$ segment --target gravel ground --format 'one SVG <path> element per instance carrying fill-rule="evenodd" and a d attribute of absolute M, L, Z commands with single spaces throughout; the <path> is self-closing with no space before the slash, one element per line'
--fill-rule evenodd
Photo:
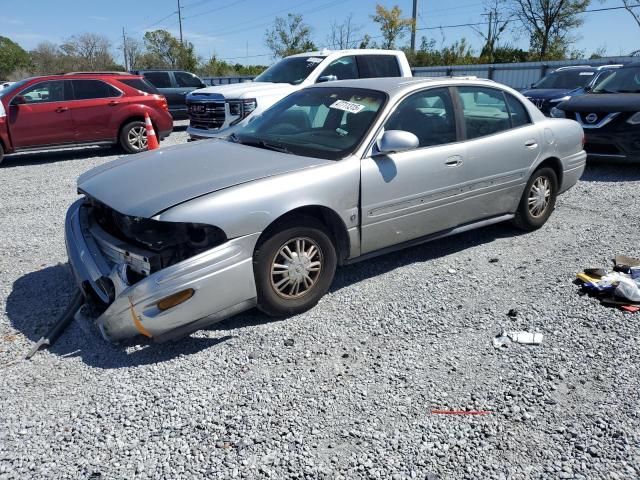
<path fill-rule="evenodd" d="M 6 158 L 0 177 L 0 478 L 239 478 L 602 479 L 640 478 L 640 388 L 638 331 L 640 316 L 602 307 L 596 300 L 579 296 L 572 279 L 582 267 L 607 266 L 615 253 L 640 255 L 640 174 L 637 167 L 591 165 L 578 185 L 559 199 L 556 211 L 543 229 L 525 235 L 502 224 L 340 269 L 330 293 L 311 312 L 276 322 L 253 310 L 174 344 L 120 347 L 105 343 L 90 325 L 74 322 L 51 350 L 38 353 L 31 362 L 17 361 L 69 303 L 73 289 L 64 251 L 63 222 L 66 209 L 75 197 L 75 179 L 81 172 L 114 158 L 113 151 L 87 149 L 71 152 L 22 155 Z M 545 335 L 542 346 L 513 345 L 500 351 L 493 348 L 492 339 L 501 329 L 538 331 Z M 478 409 L 492 412 L 481 416 L 433 415 L 432 409 Z M 184 142 L 187 134 L 180 130 L 162 145 Z"/>

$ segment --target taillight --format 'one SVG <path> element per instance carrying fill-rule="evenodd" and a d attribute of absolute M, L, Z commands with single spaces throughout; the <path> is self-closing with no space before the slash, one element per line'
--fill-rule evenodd
<path fill-rule="evenodd" d="M 582 146 L 584 149 L 586 142 L 586 136 L 583 132 L 582 141 Z"/>
<path fill-rule="evenodd" d="M 168 112 L 169 110 L 167 101 L 165 97 L 163 96 L 158 96 L 159 98 L 160 108 L 164 109 L 163 110 Z"/>

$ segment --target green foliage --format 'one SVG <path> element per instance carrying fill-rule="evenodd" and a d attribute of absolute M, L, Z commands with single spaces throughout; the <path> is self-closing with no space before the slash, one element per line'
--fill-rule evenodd
<path fill-rule="evenodd" d="M 28 53 L 16 43 L 4 36 L 0 36 L 0 80 L 8 78 L 11 73 L 17 69 L 23 69 L 28 67 L 30 63 L 30 58 Z"/>
<path fill-rule="evenodd" d="M 396 48 L 396 41 L 403 38 L 405 34 L 411 30 L 414 23 L 412 18 L 402 18 L 402 11 L 398 5 L 396 5 L 390 9 L 386 9 L 382 4 L 376 4 L 376 14 L 371 16 L 372 20 L 380 25 L 381 33 L 384 39 L 381 48 L 386 49 L 392 49 Z"/>
<path fill-rule="evenodd" d="M 178 39 L 169 32 L 162 29 L 152 31 L 145 32 L 144 39 L 145 53 L 141 55 L 138 64 L 143 68 L 155 68 L 182 69 L 190 71 L 196 70 L 198 65 L 198 61 L 193 44 L 190 42 L 185 42 L 181 45 Z"/>
<path fill-rule="evenodd" d="M 289 13 L 286 18 L 280 17 L 276 17 L 273 27 L 266 32 L 265 37 L 265 44 L 273 53 L 274 57 L 284 57 L 295 54 L 316 50 L 316 46 L 311 39 L 311 27 L 304 23 L 302 15 Z"/>
<path fill-rule="evenodd" d="M 231 64 L 222 60 L 218 60 L 214 55 L 206 63 L 202 64 L 198 70 L 198 73 L 202 76 L 257 76 L 268 67 L 260 65 L 251 65 L 247 66 L 239 64 Z"/>

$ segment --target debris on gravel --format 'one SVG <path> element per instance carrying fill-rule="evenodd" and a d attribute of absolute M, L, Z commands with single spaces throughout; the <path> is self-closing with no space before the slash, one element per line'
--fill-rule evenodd
<path fill-rule="evenodd" d="M 341 268 L 330 291 L 313 310 L 291 318 L 273 320 L 253 310 L 178 342 L 159 345 L 108 345 L 90 324 L 75 321 L 50 350 L 39 352 L 30 362 L 16 361 L 62 312 L 74 293 L 66 261 L 63 233 L 65 210 L 76 197 L 75 182 L 79 174 L 116 157 L 111 150 L 83 150 L 8 156 L 0 170 L 0 479 L 45 478 L 229 478 L 556 479 L 627 479 L 640 477 L 640 342 L 638 316 L 600 306 L 598 300 L 580 296 L 572 280 L 583 265 L 608 265 L 610 251 L 640 256 L 640 177 L 636 167 L 591 165 L 577 186 L 558 199 L 556 210 L 542 230 L 523 234 L 506 225 L 493 226 Z M 501 330 L 539 332 L 546 336 L 543 345 L 494 349 L 490 339 Z M 432 415 L 432 410 L 491 411 L 485 415 Z M 179 130 L 161 145 L 184 142 L 187 134 Z"/>

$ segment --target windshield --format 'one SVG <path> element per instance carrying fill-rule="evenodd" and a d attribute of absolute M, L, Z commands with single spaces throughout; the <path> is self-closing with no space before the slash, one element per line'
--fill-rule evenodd
<path fill-rule="evenodd" d="M 283 59 L 270 67 L 253 80 L 256 82 L 287 83 L 297 85 L 301 83 L 315 70 L 325 57 L 317 56 L 310 56 L 306 57 L 292 57 Z"/>
<path fill-rule="evenodd" d="M 623 68 L 615 71 L 596 86 L 593 90 L 594 93 L 640 93 L 640 67 L 635 67 L 631 68 Z"/>
<path fill-rule="evenodd" d="M 4 88 L 0 89 L 0 97 L 2 97 L 11 93 L 19 89 L 27 83 L 30 79 L 31 78 L 27 78 L 12 84 Z"/>
<path fill-rule="evenodd" d="M 595 72 L 591 71 L 571 70 L 566 70 L 562 71 L 556 71 L 546 76 L 532 86 L 533 89 L 556 89 L 571 90 L 586 86 L 594 76 Z"/>
<path fill-rule="evenodd" d="M 373 90 L 354 88 L 327 87 L 302 90 L 286 97 L 231 136 L 229 140 L 248 145 L 304 156 L 333 160 L 338 160 L 351 154 L 359 145 L 375 120 L 387 98 L 383 92 Z"/>

